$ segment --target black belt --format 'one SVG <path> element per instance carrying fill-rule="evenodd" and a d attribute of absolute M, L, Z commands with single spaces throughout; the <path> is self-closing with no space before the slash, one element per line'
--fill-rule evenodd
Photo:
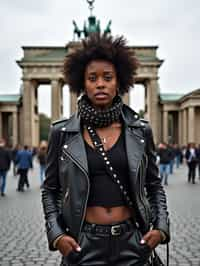
<path fill-rule="evenodd" d="M 128 232 L 137 227 L 135 223 L 130 219 L 127 220 L 116 224 L 106 225 L 104 225 L 94 224 L 86 222 L 85 223 L 83 227 L 83 232 L 87 232 L 92 233 L 98 235 L 98 234 L 102 235 L 106 235 L 119 236 L 126 232 Z"/>

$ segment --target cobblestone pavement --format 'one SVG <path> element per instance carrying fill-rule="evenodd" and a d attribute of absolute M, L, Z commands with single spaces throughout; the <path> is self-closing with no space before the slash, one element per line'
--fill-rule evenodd
<path fill-rule="evenodd" d="M 49 252 L 45 233 L 43 215 L 41 205 L 38 171 L 38 166 L 35 164 L 34 170 L 29 173 L 30 188 L 23 193 L 16 192 L 17 178 L 12 176 L 12 171 L 10 171 L 7 180 L 7 186 L 6 197 L 0 197 L 0 266 L 6 266 L 10 265 L 17 266 L 26 265 L 30 266 L 35 265 L 46 265 L 48 266 L 59 265 L 60 260 L 60 256 L 58 252 Z M 175 170 L 173 175 L 169 176 L 169 185 L 166 189 L 171 220 L 171 228 L 172 240 L 170 244 L 170 266 L 178 265 L 183 266 L 200 266 L 200 188 L 200 183 L 198 179 L 195 185 L 186 183 L 187 170 L 185 166 L 181 166 L 180 168 Z M 163 256 L 165 247 L 161 247 L 158 251 Z"/>

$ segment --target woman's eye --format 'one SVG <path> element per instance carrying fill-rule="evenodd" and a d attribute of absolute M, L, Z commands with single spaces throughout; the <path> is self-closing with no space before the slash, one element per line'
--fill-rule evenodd
<path fill-rule="evenodd" d="M 112 78 L 112 76 L 108 75 L 103 78 L 107 81 L 110 81 Z"/>
<path fill-rule="evenodd" d="M 90 76 L 89 79 L 88 77 L 89 81 L 93 81 L 91 82 L 96 81 L 96 77 L 95 76 Z"/>

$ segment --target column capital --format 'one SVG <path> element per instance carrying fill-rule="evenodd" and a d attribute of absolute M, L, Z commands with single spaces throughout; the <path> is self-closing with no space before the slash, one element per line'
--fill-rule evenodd
<path fill-rule="evenodd" d="M 50 81 L 50 82 L 52 85 L 56 84 L 54 85 L 60 84 L 58 85 L 64 86 L 64 81 L 62 79 L 58 78 L 52 78 Z"/>

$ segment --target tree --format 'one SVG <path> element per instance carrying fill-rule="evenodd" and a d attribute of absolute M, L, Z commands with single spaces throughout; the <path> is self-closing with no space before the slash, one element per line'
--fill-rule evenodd
<path fill-rule="evenodd" d="M 51 121 L 49 117 L 42 113 L 40 114 L 39 115 L 39 129 L 40 141 L 43 140 L 48 140 L 48 137 L 49 129 Z"/>
<path fill-rule="evenodd" d="M 144 110 L 140 109 L 142 110 L 139 110 L 139 114 L 140 118 L 144 118 L 144 112 L 145 114 Z"/>

